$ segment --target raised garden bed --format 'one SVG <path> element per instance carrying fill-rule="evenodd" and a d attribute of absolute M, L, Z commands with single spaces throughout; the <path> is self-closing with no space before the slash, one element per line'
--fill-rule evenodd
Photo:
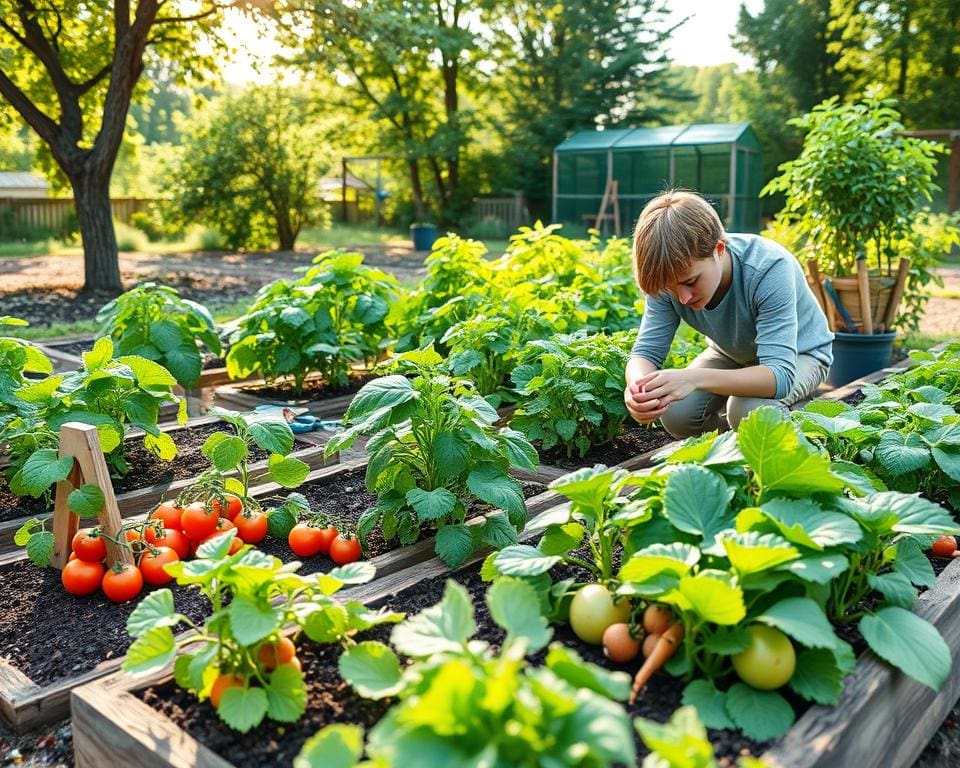
<path fill-rule="evenodd" d="M 206 437 L 224 423 L 210 416 L 192 421 L 182 428 L 176 425 L 161 427 L 165 431 L 172 433 L 181 451 L 173 462 L 164 462 L 145 451 L 139 441 L 141 436 L 131 432 L 126 439 L 135 445 L 127 451 L 131 470 L 125 478 L 113 482 L 122 517 L 131 517 L 145 513 L 164 497 L 173 497 L 203 471 L 209 468 L 211 462 L 199 451 Z M 19 549 L 13 544 L 13 535 L 31 517 L 42 517 L 53 511 L 38 498 L 13 496 L 3 484 L 0 488 L 0 562 L 5 561 L 10 553 L 18 553 Z M 324 459 L 322 446 L 326 439 L 320 434 L 307 433 L 296 436 L 292 456 L 305 462 L 313 469 L 337 462 L 337 458 Z M 255 447 L 251 452 L 251 472 L 253 477 L 266 470 L 267 453 Z"/>
<path fill-rule="evenodd" d="M 217 387 L 214 392 L 214 403 L 225 407 L 249 411 L 260 405 L 283 405 L 306 408 L 314 416 L 338 420 L 346 410 L 355 395 L 364 384 L 377 377 L 368 372 L 356 370 L 351 373 L 350 383 L 344 387 L 328 385 L 319 375 L 307 377 L 302 394 L 296 395 L 289 383 L 279 382 L 268 384 L 261 379 L 240 383 L 235 383 Z"/>
<path fill-rule="evenodd" d="M 362 699 L 340 680 L 335 670 L 339 648 L 315 646 L 304 640 L 300 653 L 309 687 L 307 714 L 294 725 L 267 722 L 253 733 L 239 734 L 222 724 L 208 703 L 201 703 L 172 683 L 170 671 L 138 680 L 122 673 L 74 690 L 72 701 L 75 755 L 78 767 L 135 762 L 147 766 L 244 766 L 291 763 L 307 736 L 331 722 L 355 722 L 369 727 L 384 713 L 384 704 Z M 761 756 L 772 768 L 911 766 L 960 693 L 960 562 L 951 562 L 939 577 L 936 586 L 922 595 L 914 611 L 935 625 L 953 648 L 953 674 L 938 694 L 876 660 L 871 654 L 862 655 L 837 707 L 810 707 L 784 737 L 772 743 L 755 743 L 729 730 L 709 732 L 718 758 L 736 759 L 743 749 Z M 415 613 L 439 600 L 447 574 L 440 563 L 431 562 L 349 591 L 344 596 Z M 629 714 L 665 721 L 680 702 L 681 683 L 660 673 L 635 706 L 629 708 Z M 490 623 L 482 597 L 484 589 L 474 566 L 453 576 L 471 590 L 480 638 L 497 644 L 503 637 Z M 588 662 L 604 663 L 601 650 L 580 643 L 565 627 L 555 627 L 554 639 L 574 646 Z M 630 671 L 635 665 L 605 664 Z M 647 752 L 638 741 L 639 754 Z"/>
<path fill-rule="evenodd" d="M 0 658 L 0 687 L 0 711 L 11 727 L 20 732 L 67 715 L 69 692 L 76 686 L 116 671 L 130 641 L 125 632 L 126 619 L 136 603 L 123 604 L 103 603 L 102 598 L 75 598 L 66 594 L 60 586 L 58 572 L 38 569 L 21 558 L 17 561 L 0 565 L 0 579 L 11 585 L 15 577 L 24 583 L 17 587 L 18 593 L 31 595 L 17 616 L 8 611 L 0 626 Z M 324 499 L 323 505 L 340 509 L 348 523 L 355 522 L 367 504 L 353 503 L 347 511 L 341 500 L 362 494 L 363 462 L 352 462 L 318 470 L 312 473 L 298 490 L 313 499 Z M 396 548 L 396 542 L 372 541 L 371 562 L 377 567 L 378 579 L 408 568 L 419 569 L 419 564 L 433 557 L 434 543 L 433 538 L 425 538 L 412 545 Z M 35 627 L 49 639 L 52 615 L 57 615 L 57 631 L 66 637 L 60 645 L 64 653 L 75 644 L 89 646 L 87 655 L 75 661 L 68 655 L 57 664 L 50 664 L 48 645 L 31 643 L 26 638 L 30 627 Z M 551 492 L 542 492 L 543 485 L 527 484 L 525 494 L 535 494 L 527 505 L 533 516 L 557 501 L 557 496 Z M 284 542 L 268 539 L 261 548 L 288 561 L 297 559 Z M 326 558 L 318 557 L 306 561 L 301 572 L 306 573 L 329 570 L 334 564 Z M 281 490 L 277 485 L 269 484 L 253 490 L 258 497 L 269 496 Z"/>

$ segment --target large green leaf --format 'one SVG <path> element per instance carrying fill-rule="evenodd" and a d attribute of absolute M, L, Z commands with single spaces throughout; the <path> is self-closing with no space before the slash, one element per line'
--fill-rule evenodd
<path fill-rule="evenodd" d="M 938 504 L 917 495 L 910 495 L 891 491 L 875 494 L 866 500 L 867 509 L 878 513 L 887 512 L 897 515 L 898 521 L 893 524 L 892 529 L 897 532 L 915 535 L 948 535 L 960 532 L 960 527 L 947 510 Z"/>
<path fill-rule="evenodd" d="M 538 549 L 528 545 L 520 544 L 506 547 L 496 554 L 493 561 L 499 573 L 503 575 L 522 577 L 532 577 L 546 573 L 562 559 L 556 555 L 545 555 Z"/>
<path fill-rule="evenodd" d="M 531 471 L 535 470 L 539 462 L 539 457 L 536 450 L 523 433 L 509 428 L 504 427 L 499 430 L 498 436 L 504 447 L 510 466 Z"/>
<path fill-rule="evenodd" d="M 759 691 L 741 683 L 736 683 L 727 691 L 727 711 L 734 723 L 750 738 L 760 741 L 776 738 L 784 734 L 794 722 L 795 715 L 789 703 L 778 693 L 771 691 Z"/>
<path fill-rule="evenodd" d="M 838 639 L 821 607 L 813 599 L 802 597 L 791 597 L 778 602 L 756 617 L 755 621 L 777 628 L 801 644 L 811 648 L 824 648 L 831 649 L 837 646 Z"/>
<path fill-rule="evenodd" d="M 70 492 L 67 499 L 67 505 L 71 512 L 81 517 L 95 517 L 104 509 L 105 501 L 104 493 L 97 484 L 86 483 Z"/>
<path fill-rule="evenodd" d="M 419 396 L 413 386 L 411 380 L 401 375 L 391 375 L 376 379 L 364 385 L 354 398 L 345 415 L 345 421 L 353 421 L 371 414 L 383 408 L 392 408 L 412 400 Z"/>
<path fill-rule="evenodd" d="M 703 536 L 705 546 L 710 546 L 717 533 L 733 525 L 733 515 L 729 507 L 733 492 L 720 475 L 710 470 L 695 465 L 685 466 L 670 474 L 663 496 L 664 511 L 672 524 L 681 531 Z"/>
<path fill-rule="evenodd" d="M 875 457 L 889 474 L 895 477 L 925 468 L 930 464 L 930 449 L 917 433 L 912 432 L 905 435 L 892 430 L 888 430 L 883 433 L 875 451 Z"/>
<path fill-rule="evenodd" d="M 458 476 L 467 465 L 469 453 L 469 447 L 467 442 L 457 435 L 449 431 L 441 431 L 434 437 L 433 448 L 436 467 L 441 477 L 445 478 Z"/>
<path fill-rule="evenodd" d="M 863 616 L 859 624 L 861 633 L 872 650 L 879 656 L 911 677 L 938 692 L 950 673 L 951 665 L 950 649 L 936 628 L 912 612 L 900 607 L 891 606 L 882 608 L 872 615 Z"/>
<path fill-rule="evenodd" d="M 266 420 L 247 423 L 247 429 L 254 443 L 267 452 L 286 456 L 294 447 L 294 436 L 288 424 L 278 420 Z"/>
<path fill-rule="evenodd" d="M 909 538 L 898 542 L 896 546 L 896 559 L 893 566 L 894 570 L 905 577 L 913 584 L 920 586 L 933 586 L 936 580 L 936 576 L 931 563 L 924 553 L 916 540 Z"/>
<path fill-rule="evenodd" d="M 339 657 L 338 666 L 341 675 L 363 698 L 378 699 L 396 695 L 403 689 L 402 672 L 399 660 L 390 648 L 379 642 L 366 641 L 350 647 Z"/>
<path fill-rule="evenodd" d="M 175 612 L 173 595 L 170 589 L 165 588 L 148 593 L 140 602 L 127 619 L 127 632 L 133 637 L 138 637 L 155 627 L 166 626 L 175 626 L 182 617 Z"/>
<path fill-rule="evenodd" d="M 148 630 L 136 639 L 128 649 L 123 664 L 123 669 L 133 675 L 150 673 L 161 669 L 173 662 L 176 652 L 174 636 L 169 626 L 158 626 Z"/>
<path fill-rule="evenodd" d="M 214 433 L 208 437 L 203 446 L 202 451 L 211 461 L 219 471 L 224 472 L 238 467 L 248 456 L 248 446 L 242 438 L 221 433 Z"/>
<path fill-rule="evenodd" d="M 517 532 L 503 513 L 497 513 L 487 515 L 485 521 L 481 527 L 480 538 L 483 543 L 496 549 L 500 549 L 517 543 Z"/>
<path fill-rule="evenodd" d="M 686 576 L 681 578 L 676 592 L 662 598 L 666 602 L 675 603 L 685 610 L 695 611 L 703 620 L 722 625 L 735 625 L 745 617 L 746 613 L 742 590 L 734 584 L 731 577 L 727 573 L 716 571 L 704 571 L 694 576 Z"/>
<path fill-rule="evenodd" d="M 18 487 L 23 489 L 31 496 L 38 497 L 48 490 L 52 484 L 66 479 L 72 470 L 74 459 L 69 456 L 59 458 L 56 449 L 39 449 L 30 455 L 15 476 L 15 482 L 11 483 L 15 492 L 19 492 Z"/>
<path fill-rule="evenodd" d="M 310 470 L 309 465 L 299 459 L 292 457 L 285 457 L 272 453 L 268 459 L 269 477 L 285 488 L 296 488 L 305 480 Z"/>
<path fill-rule="evenodd" d="M 623 672 L 609 670 L 604 667 L 587 662 L 572 648 L 555 641 L 550 647 L 544 663 L 555 675 L 576 688 L 591 690 L 613 700 L 622 701 L 626 700 L 630 692 L 631 678 Z"/>
<path fill-rule="evenodd" d="M 54 376 L 50 376 L 34 383 L 28 384 L 18 388 L 15 392 L 16 397 L 28 403 L 36 404 L 45 402 L 51 398 L 64 378 L 62 374 Z"/>
<path fill-rule="evenodd" d="M 938 447 L 931 448 L 931 453 L 938 467 L 951 479 L 960 483 L 960 451 L 955 447 L 949 450 Z"/>
<path fill-rule="evenodd" d="M 783 565 L 777 569 L 789 572 L 805 581 L 826 585 L 838 575 L 848 569 L 849 563 L 845 556 L 838 553 L 799 558 Z"/>
<path fill-rule="evenodd" d="M 117 361 L 128 366 L 135 375 L 140 386 L 147 389 L 159 387 L 163 388 L 176 386 L 177 382 L 167 369 L 157 363 L 140 356 L 132 355 L 117 358 Z"/>
<path fill-rule="evenodd" d="M 682 705 L 695 707 L 702 723 L 707 727 L 713 729 L 728 729 L 736 727 L 726 711 L 726 693 L 718 690 L 711 680 L 695 680 L 684 688 L 682 696 Z"/>
<path fill-rule="evenodd" d="M 870 587 L 883 595 L 887 605 L 893 605 L 908 609 L 912 608 L 917 598 L 917 591 L 906 576 L 896 572 L 880 574 L 867 573 L 867 582 Z"/>
<path fill-rule="evenodd" d="M 831 472 L 829 457 L 819 451 L 802 437 L 794 425 L 775 408 L 764 406 L 753 411 L 742 421 L 738 429 L 738 444 L 755 476 L 760 487 L 761 501 L 773 493 L 784 493 L 804 497 L 819 492 L 835 494 L 842 490 L 844 483 Z"/>
<path fill-rule="evenodd" d="M 469 474 L 467 480 L 467 485 L 470 491 L 480 499 L 489 503 L 507 512 L 511 522 L 522 524 L 526 517 L 526 507 L 522 489 L 519 482 L 509 476 L 497 465 L 489 463 L 477 465 Z"/>
<path fill-rule="evenodd" d="M 774 534 L 759 534 L 753 530 L 747 533 L 723 536 L 721 543 L 733 568 L 742 576 L 748 574 L 761 572 L 798 558 L 800 554 L 787 540 Z"/>
<path fill-rule="evenodd" d="M 407 492 L 405 497 L 407 501 L 416 511 L 418 519 L 422 522 L 435 521 L 441 519 L 450 513 L 456 505 L 457 499 L 455 495 L 445 488 L 438 488 L 428 492 L 417 487 Z"/>
<path fill-rule="evenodd" d="M 363 729 L 353 725 L 328 725 L 307 739 L 298 755 L 293 762 L 293 768 L 353 768 L 360 760 L 363 750 Z"/>
<path fill-rule="evenodd" d="M 666 571 L 678 577 L 687 575 L 700 558 L 700 549 L 691 545 L 676 542 L 671 544 L 654 544 L 635 553 L 621 568 L 618 578 L 623 582 L 644 582 Z"/>
<path fill-rule="evenodd" d="M 509 644 L 519 638 L 525 639 L 527 653 L 534 653 L 547 645 L 553 634 L 545 617 L 541 615 L 539 597 L 533 587 L 527 582 L 516 579 L 502 579 L 495 582 L 488 591 L 487 599 L 492 619 L 508 633 L 504 645 Z"/>
<path fill-rule="evenodd" d="M 448 524 L 442 526 L 437 533 L 435 543 L 435 551 L 440 558 L 449 568 L 455 568 L 465 563 L 473 552 L 475 547 L 474 537 L 470 526 L 462 524 Z"/>
<path fill-rule="evenodd" d="M 793 691 L 803 698 L 821 704 L 831 706 L 836 704 L 843 689 L 843 674 L 838 666 L 833 652 L 827 649 L 819 648 L 803 650 L 798 654 L 795 672 L 788 684 Z"/>
<path fill-rule="evenodd" d="M 416 658 L 423 658 L 439 653 L 461 651 L 468 640 L 476 631 L 472 601 L 464 587 L 451 580 L 447 580 L 443 599 L 437 604 L 408 619 L 394 628 L 391 637 L 391 642 L 398 652 Z"/>
<path fill-rule="evenodd" d="M 548 488 L 564 496 L 574 502 L 581 511 L 597 516 L 612 486 L 618 478 L 622 477 L 626 473 L 613 469 L 608 469 L 601 465 L 590 468 L 584 468 L 568 474 L 551 482 Z"/>
<path fill-rule="evenodd" d="M 245 645 L 251 645 L 264 639 L 281 627 L 283 618 L 282 612 L 272 606 L 259 604 L 247 597 L 241 595 L 234 598 L 227 609 L 230 621 L 230 629 L 238 642 Z"/>
<path fill-rule="evenodd" d="M 291 723 L 298 721 L 305 712 L 307 699 L 302 672 L 290 664 L 281 664 L 271 673 L 268 686 L 265 688 L 268 700 L 267 716 L 276 721 Z"/>
<path fill-rule="evenodd" d="M 259 687 L 251 687 L 247 688 L 236 686 L 225 689 L 217 711 L 223 721 L 235 730 L 243 734 L 260 724 L 267 713 L 269 704 L 266 691 Z"/>
<path fill-rule="evenodd" d="M 202 361 L 199 350 L 193 342 L 167 351 L 162 358 L 163 364 L 175 378 L 182 387 L 187 388 L 195 386 L 202 372 Z"/>
<path fill-rule="evenodd" d="M 774 523 L 781 533 L 788 541 L 812 549 L 820 550 L 830 547 L 856 543 L 861 540 L 863 534 L 860 525 L 848 516 L 841 513 L 823 510 L 817 503 L 809 499 L 774 499 L 761 505 L 760 509 Z"/>

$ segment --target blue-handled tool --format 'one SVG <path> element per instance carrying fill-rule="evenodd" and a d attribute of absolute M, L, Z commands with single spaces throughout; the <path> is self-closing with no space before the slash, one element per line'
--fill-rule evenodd
<path fill-rule="evenodd" d="M 856 333 L 856 325 L 840 300 L 833 286 L 830 278 L 823 279 L 823 286 L 825 291 L 833 303 L 845 325 L 849 333 Z"/>

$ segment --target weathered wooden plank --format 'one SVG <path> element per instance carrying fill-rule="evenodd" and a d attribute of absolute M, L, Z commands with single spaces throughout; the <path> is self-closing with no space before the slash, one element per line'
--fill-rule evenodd
<path fill-rule="evenodd" d="M 7 661 L 0 658 L 0 712 L 6 722 L 15 723 L 17 719 L 17 711 L 16 702 L 34 694 L 41 689 L 32 680 Z"/>
<path fill-rule="evenodd" d="M 72 698 L 72 706 L 74 758 L 77 768 L 103 768 L 107 766 L 138 766 L 142 768 L 160 768 L 165 765 L 174 768 L 229 768 L 230 764 L 196 741 L 166 718 L 158 718 L 150 707 L 128 693 L 105 687 L 86 686 L 75 691 Z M 114 727 L 119 722 L 123 723 L 123 729 Z"/>
<path fill-rule="evenodd" d="M 952 653 L 952 673 L 939 693 L 888 666 L 869 653 L 859 660 L 855 672 L 845 680 L 844 690 L 836 707 L 814 706 L 795 725 L 763 758 L 771 768 L 906 768 L 912 765 L 960 696 L 960 562 L 954 561 L 941 574 L 933 588 L 922 594 L 914 611 L 935 626 L 944 637 Z"/>

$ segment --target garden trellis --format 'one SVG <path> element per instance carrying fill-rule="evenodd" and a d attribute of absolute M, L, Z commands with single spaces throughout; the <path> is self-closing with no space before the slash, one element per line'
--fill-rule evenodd
<path fill-rule="evenodd" d="M 628 231 L 648 201 L 666 188 L 680 187 L 698 190 L 715 205 L 726 227 L 731 231 L 756 232 L 760 227 L 759 192 L 763 182 L 760 144 L 749 123 L 685 125 L 578 132 L 556 147 L 554 153 L 553 198 L 553 221 L 581 223 L 596 216 L 608 181 L 618 181 L 621 228 Z"/>

